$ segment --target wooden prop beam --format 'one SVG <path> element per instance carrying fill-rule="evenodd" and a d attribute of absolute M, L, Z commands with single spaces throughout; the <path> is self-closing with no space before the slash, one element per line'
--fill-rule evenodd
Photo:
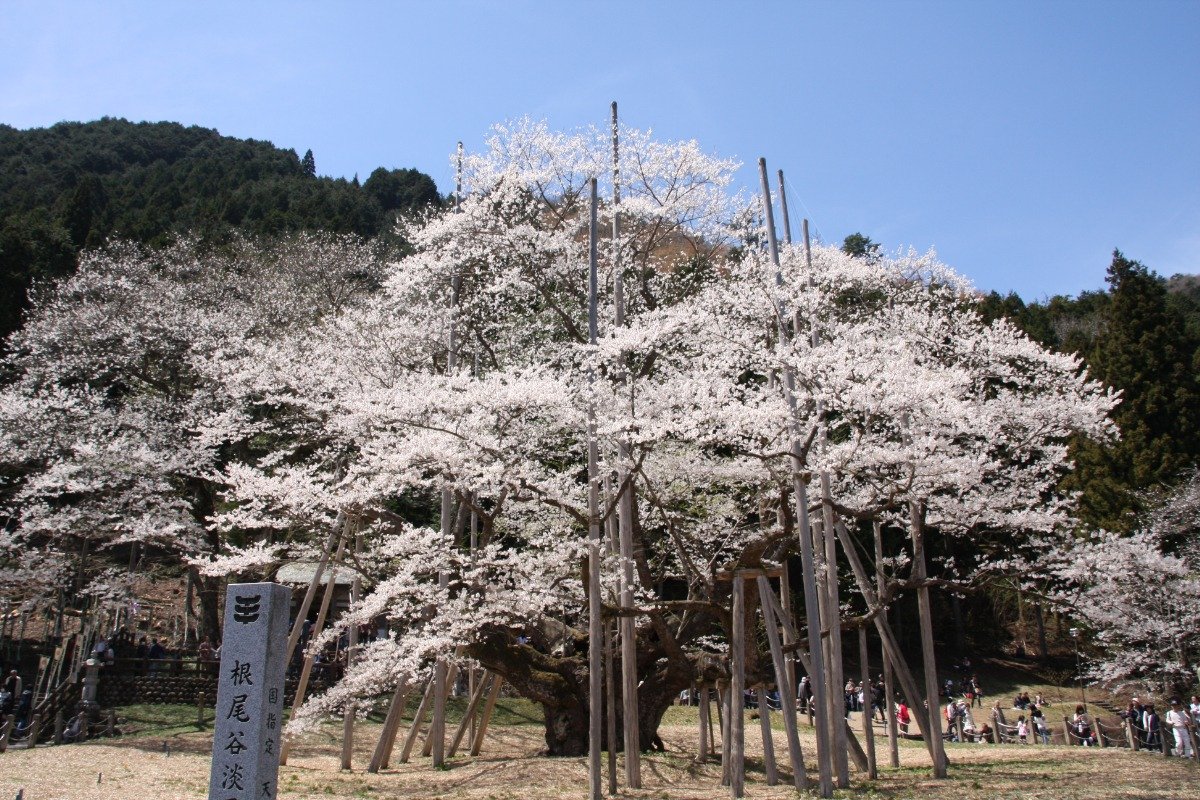
<path fill-rule="evenodd" d="M 757 689 L 757 700 L 760 728 L 763 744 L 763 759 L 767 785 L 774 786 L 779 783 L 775 759 L 773 739 L 770 718 L 770 707 L 766 697 L 766 685 L 760 685 Z"/>
<path fill-rule="evenodd" d="M 935 707 L 929 714 L 919 700 L 922 696 L 902 654 L 885 614 L 875 614 L 873 621 L 884 647 L 886 657 L 890 662 L 905 694 L 911 701 L 910 711 L 916 721 L 933 763 L 937 764 L 937 751 L 932 743 L 932 739 L 940 739 L 940 730 L 935 721 L 938 713 Z M 872 586 L 844 523 L 838 522 L 835 527 L 860 591 L 871 610 L 879 607 L 879 599 Z"/>
<path fill-rule="evenodd" d="M 446 757 L 453 757 L 470 727 L 483 700 L 485 691 L 488 686 L 487 674 L 485 671 L 483 680 L 477 682 L 477 686 L 470 698 L 468 706 L 451 742 Z"/>
<path fill-rule="evenodd" d="M 883 648 L 883 669 L 885 698 L 885 718 L 887 725 L 889 764 L 892 768 L 899 768 L 899 736 L 895 710 L 896 709 L 892 663 L 886 654 L 886 648 Z M 882 595 L 885 585 L 885 579 L 883 567 L 882 527 L 880 521 L 876 520 L 872 522 L 876 571 L 876 584 L 877 592 Z M 886 616 L 887 610 L 878 612 Z"/>
<path fill-rule="evenodd" d="M 456 663 L 447 666 L 442 697 L 443 703 L 447 700 L 450 693 L 457 680 L 459 669 Z M 429 757 L 434 753 L 438 738 L 435 734 L 435 728 L 431 721 L 431 727 L 426 733 L 421 752 L 422 756 Z M 441 730 L 443 745 L 443 761 L 444 759 L 444 739 L 445 730 L 444 723 Z M 461 647 L 455 649 L 456 659 L 461 653 Z M 433 698 L 436 700 L 436 693 Z"/>
<path fill-rule="evenodd" d="M 368 767 L 368 773 L 376 773 L 381 769 L 387 767 L 406 703 L 409 691 L 409 684 L 405 681 L 401 681 L 397 686 L 392 696 L 379 739 Z"/>
<path fill-rule="evenodd" d="M 287 661 L 290 664 L 293 655 L 313 600 L 330 557 L 335 547 L 343 539 L 348 518 L 344 512 L 339 512 L 331 532 L 322 550 L 322 555 L 299 608 L 286 645 Z"/>
<path fill-rule="evenodd" d="M 341 769 L 348 770 L 352 769 L 353 749 L 353 735 L 357 704 L 353 699 L 347 703 L 343 716 L 343 732 L 341 762 Z M 359 625 L 350 626 L 346 656 L 346 669 L 351 667 L 357 654 L 359 642 Z M 351 587 L 350 608 L 354 607 L 361 598 L 362 587 L 360 575 L 356 571 Z M 359 531 L 359 521 L 355 518 L 354 556 L 361 553 L 362 535 Z"/>
<path fill-rule="evenodd" d="M 861 682 L 863 697 L 861 714 L 864 741 L 866 746 L 867 766 L 868 777 L 872 780 L 876 780 L 878 776 L 872 716 L 874 692 L 869 673 L 867 631 L 865 625 L 858 628 L 858 638 Z"/>
<path fill-rule="evenodd" d="M 744 577 L 740 574 L 735 574 L 733 581 L 732 626 L 730 648 L 730 659 L 732 676 L 730 714 L 731 764 L 730 796 L 735 800 L 744 796 L 744 743 L 745 649 L 745 600 Z"/>
<path fill-rule="evenodd" d="M 330 572 L 329 581 L 323 594 L 320 608 L 310 636 L 310 642 L 314 640 L 322 633 L 336 588 L 336 579 L 338 571 L 338 564 L 343 560 L 346 536 L 339 537 L 334 567 Z M 302 705 L 305 698 L 315 660 L 316 653 L 308 653 L 304 658 L 291 708 L 291 716 Z M 291 737 L 284 735 L 280 750 L 280 765 L 286 765 L 291 749 Z M 289 648 L 288 653 L 294 652 Z M 304 616 L 308 615 L 305 609 Z"/>
<path fill-rule="evenodd" d="M 796 702 L 795 689 L 781 689 L 780 693 L 783 717 L 788 743 L 789 758 L 793 774 L 793 782 L 796 789 L 802 791 L 808 791 L 808 781 L 798 734 L 796 718 Z M 760 597 L 760 606 L 763 616 L 773 663 L 777 676 L 786 674 L 785 661 L 780 640 L 774 605 L 774 595 L 766 576 L 758 576 L 757 585 Z"/>
<path fill-rule="evenodd" d="M 482 716 L 470 748 L 470 755 L 476 756 L 480 754 L 486 733 L 504 682 L 502 677 L 497 674 L 492 677 L 492 686 L 489 692 Z"/>

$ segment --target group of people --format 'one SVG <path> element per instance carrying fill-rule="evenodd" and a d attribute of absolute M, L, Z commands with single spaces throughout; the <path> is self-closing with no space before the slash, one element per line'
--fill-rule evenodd
<path fill-rule="evenodd" d="M 1193 757 L 1192 732 L 1200 729 L 1200 696 L 1192 695 L 1187 706 L 1178 698 L 1171 699 L 1166 715 L 1160 716 L 1153 702 L 1142 703 L 1136 695 L 1119 715 L 1129 722 L 1142 747 L 1156 750 L 1164 748 L 1164 725 L 1174 738 L 1176 754 L 1186 757 Z"/>

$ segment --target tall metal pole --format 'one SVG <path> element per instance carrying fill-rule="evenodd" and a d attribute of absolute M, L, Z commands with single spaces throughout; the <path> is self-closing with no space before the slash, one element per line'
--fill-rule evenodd
<path fill-rule="evenodd" d="M 791 455 L 791 473 L 799 532 L 807 633 L 810 651 L 811 673 L 810 678 L 814 694 L 817 709 L 828 709 L 828 693 L 822 655 L 821 624 L 815 574 L 813 541 L 808 508 L 807 480 L 800 471 L 803 455 L 803 443 L 800 436 L 794 370 L 786 364 L 783 371 L 785 395 L 789 408 L 792 430 Z M 832 763 L 830 748 L 830 722 L 841 722 L 840 717 L 837 721 L 819 720 L 815 728 L 820 796 L 826 798 L 833 797 Z M 771 199 L 765 158 L 759 158 L 759 165 L 770 254 L 776 270 L 776 284 L 781 285 L 782 281 Z M 780 343 L 790 340 L 786 310 L 781 306 L 777 311 Z"/>
<path fill-rule="evenodd" d="M 635 618 L 623 615 L 620 619 L 623 724 L 626 784 L 631 788 L 641 788 L 640 751 L 636 626 Z M 621 437 L 618 444 L 618 489 L 621 493 L 618 505 L 619 549 L 622 564 L 620 605 L 625 608 L 633 607 L 633 486 L 627 469 L 631 455 L 628 439 Z M 619 160 L 619 131 L 616 101 L 611 105 L 613 203 L 612 226 L 615 322 L 617 328 L 625 325 L 624 291 L 621 264 L 619 209 L 621 196 Z M 633 415 L 633 385 L 623 370 L 620 375 L 621 383 L 629 383 L 629 414 Z"/>
<path fill-rule="evenodd" d="M 588 458 L 589 561 L 588 566 L 589 658 L 589 775 L 591 800 L 600 800 L 602 792 L 601 750 L 602 746 L 602 681 L 603 677 L 600 578 L 601 541 L 599 517 L 599 462 L 594 401 L 589 397 L 587 421 Z M 589 181 L 590 195 L 588 302 L 589 345 L 596 347 L 598 338 L 597 299 L 597 180 L 593 178 Z M 590 386 L 594 379 L 594 373 L 589 368 L 588 381 Z"/>

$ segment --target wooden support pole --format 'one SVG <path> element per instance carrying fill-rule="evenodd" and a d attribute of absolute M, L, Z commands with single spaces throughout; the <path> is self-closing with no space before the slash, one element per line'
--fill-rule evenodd
<path fill-rule="evenodd" d="M 872 717 L 873 711 L 873 689 L 869 674 L 869 655 L 866 626 L 859 626 L 858 631 L 858 639 L 861 683 L 863 694 L 863 698 L 861 714 L 863 734 L 867 758 L 867 772 L 870 780 L 877 780 L 878 775 Z"/>
<path fill-rule="evenodd" d="M 891 661 L 886 655 L 886 647 L 882 660 L 885 697 L 885 718 L 887 725 L 889 756 L 889 765 L 893 768 L 900 767 L 898 724 L 896 718 L 896 705 Z M 876 589 L 881 597 L 885 588 L 885 578 L 883 567 L 882 526 L 877 519 L 872 522 L 876 571 Z M 887 610 L 878 612 L 886 617 Z"/>
<path fill-rule="evenodd" d="M 868 762 L 866 754 L 862 746 L 855 735 L 848 718 L 843 714 L 839 719 L 842 727 L 844 728 L 847 742 L 847 757 L 854 762 L 856 770 L 862 773 L 868 773 Z"/>
<path fill-rule="evenodd" d="M 770 718 L 770 708 L 766 698 L 766 685 L 760 685 L 757 689 L 757 703 L 759 715 L 760 730 L 763 742 L 763 761 L 767 785 L 774 786 L 778 784 L 778 775 L 776 767 L 772 732 Z"/>
<path fill-rule="evenodd" d="M 634 789 L 642 788 L 640 761 L 640 748 L 636 631 L 636 618 L 623 615 L 620 619 L 620 636 L 622 679 L 622 715 L 625 750 L 625 774 L 628 787 Z M 617 477 L 618 481 L 619 552 L 621 559 L 621 605 L 626 608 L 634 606 L 634 565 L 633 532 L 634 487 L 628 466 L 632 453 L 628 440 L 622 436 L 618 443 Z M 619 328 L 625 326 L 625 314 L 620 242 L 620 202 L 619 131 L 616 101 L 611 105 L 613 202 L 612 228 L 615 326 Z M 630 410 L 632 414 L 632 381 L 622 372 L 619 379 L 630 388 Z"/>
<path fill-rule="evenodd" d="M 53 741 L 56 745 L 63 743 L 65 724 L 65 719 L 63 710 L 61 708 L 56 711 L 55 717 Z"/>
<path fill-rule="evenodd" d="M 443 693 L 443 702 L 447 699 L 451 688 L 454 686 L 458 676 L 458 668 L 457 663 L 449 665 L 445 677 Z M 427 757 L 431 756 L 437 740 L 434 734 L 434 728 L 431 721 L 431 727 L 426 733 L 421 752 L 422 756 Z M 455 659 L 461 655 L 461 647 L 455 649 Z M 444 748 L 445 730 L 443 725 L 442 734 L 443 746 Z"/>
<path fill-rule="evenodd" d="M 925 709 L 920 702 L 922 696 L 901 652 L 886 616 L 882 614 L 876 614 L 873 620 L 884 647 L 886 657 L 890 662 L 904 692 L 911 703 L 910 710 L 918 725 L 933 763 L 939 763 L 936 753 L 942 752 L 941 763 L 945 762 L 944 748 L 935 749 L 933 742 L 937 740 L 940 745 L 940 727 L 937 723 L 938 707 L 936 700 L 932 709 Z M 876 609 L 880 602 L 869 580 L 844 524 L 839 522 L 836 526 L 838 535 L 860 591 L 870 608 Z"/>
<path fill-rule="evenodd" d="M 604 624 L 605 719 L 605 729 L 606 737 L 608 794 L 613 797 L 618 792 L 617 774 L 617 745 L 615 672 L 614 655 L 618 624 L 610 620 Z M 605 539 L 607 556 L 612 557 L 618 550 L 618 535 L 616 519 L 610 513 L 605 521 Z M 611 478 L 604 477 L 604 502 L 606 506 L 614 495 Z"/>
<path fill-rule="evenodd" d="M 488 685 L 485 672 L 485 680 L 479 681 L 475 691 L 471 695 L 467 709 L 451 741 L 447 757 L 453 757 L 461 743 L 473 721 L 483 700 L 485 690 Z"/>
<path fill-rule="evenodd" d="M 790 366 L 783 369 L 785 398 L 788 405 L 792 438 L 790 445 L 790 468 L 800 547 L 807 634 L 812 657 L 812 668 L 808 672 L 817 705 L 826 708 L 828 691 L 823 661 L 822 633 L 815 570 L 814 547 L 808 509 L 807 479 L 801 470 L 805 457 L 804 437 L 799 426 L 799 412 L 795 388 L 795 376 Z M 815 727 L 820 797 L 832 797 L 833 788 L 830 727 L 827 719 Z M 765 158 L 759 158 L 759 168 L 769 252 L 776 270 L 776 286 L 783 283 Z M 787 311 L 780 303 L 776 311 L 780 342 L 791 342 Z M 805 220 L 804 228 L 807 251 L 807 224 Z"/>
<path fill-rule="evenodd" d="M 322 554 L 293 623 L 286 647 L 286 661 L 290 664 L 293 655 L 314 597 L 330 557 L 338 541 L 342 539 L 346 522 L 346 516 L 344 512 L 339 512 L 331 532 L 322 550 Z"/>
<path fill-rule="evenodd" d="M 793 772 L 793 782 L 796 789 L 802 791 L 808 791 L 808 781 L 796 724 L 796 700 L 794 690 L 780 692 L 783 719 L 788 742 L 789 761 Z M 760 607 L 762 612 L 773 664 L 777 675 L 787 673 L 783 668 L 784 657 L 780 641 L 773 594 L 766 576 L 758 576 L 757 585 L 760 597 Z M 784 628 L 789 627 L 785 621 Z"/>
<path fill-rule="evenodd" d="M 354 724 L 357 706 L 355 700 L 349 700 L 343 714 L 343 732 L 341 762 L 341 769 L 352 770 Z M 352 624 L 349 630 L 346 658 L 346 669 L 350 669 L 357 655 L 359 640 L 359 628 L 357 624 Z M 351 586 L 350 607 L 351 611 L 360 600 L 362 589 L 360 576 L 356 571 Z M 361 553 L 362 535 L 359 531 L 359 521 L 356 517 L 352 523 L 355 529 L 354 542 L 354 553 L 356 557 Z"/>
<path fill-rule="evenodd" d="M 401 752 L 399 763 L 408 763 L 416 741 L 420 734 L 425 717 L 432 702 L 434 690 L 434 683 L 431 678 L 427 683 L 422 698 L 405 739 Z"/>
<path fill-rule="evenodd" d="M 732 625 L 730 648 L 731 678 L 731 721 L 730 726 L 731 748 L 731 797 L 735 800 L 744 796 L 744 770 L 745 640 L 745 601 L 744 576 L 735 573 L 733 580 Z"/>
<path fill-rule="evenodd" d="M 784 623 L 781 628 L 784 646 L 790 654 L 785 656 L 785 675 L 781 680 L 787 683 L 787 691 L 795 700 L 798 684 L 794 658 L 790 656 L 791 646 L 795 643 L 793 633 L 796 628 L 793 617 L 789 573 L 785 562 L 779 578 L 780 584 L 780 603 Z"/>
<path fill-rule="evenodd" d="M 311 633 L 309 645 L 322 633 L 336 589 L 336 582 L 338 567 L 343 558 L 346 540 L 346 536 L 340 536 L 338 541 L 334 567 L 330 572 L 329 579 L 322 597 L 321 605 Z M 304 701 L 315 661 L 316 652 L 309 652 L 304 658 L 291 708 L 292 717 Z M 280 749 L 280 765 L 286 765 L 291 750 L 291 737 L 284 735 Z M 304 616 L 307 617 L 307 609 L 304 609 Z"/>
<path fill-rule="evenodd" d="M 497 674 L 492 677 L 492 687 L 489 693 L 482 716 L 471 745 L 470 755 L 476 756 L 480 754 L 484 739 L 497 701 L 503 685 L 503 678 Z"/>
<path fill-rule="evenodd" d="M 709 705 L 710 703 L 709 690 L 706 686 L 698 690 L 699 698 L 698 714 L 699 718 L 699 744 L 697 761 L 703 762 L 707 760 L 709 752 L 709 742 L 711 722 Z"/>
<path fill-rule="evenodd" d="M 588 469 L 588 593 L 589 640 L 588 657 L 589 687 L 589 784 L 591 800 L 600 800 L 602 793 L 601 751 L 602 745 L 602 684 L 603 678 L 600 564 L 601 548 L 599 509 L 600 477 L 595 407 L 589 403 L 587 415 Z M 590 197 L 588 302 L 589 344 L 595 348 L 598 341 L 597 181 L 593 177 L 589 182 Z M 589 372 L 589 385 L 595 377 Z"/>
<path fill-rule="evenodd" d="M 932 611 L 929 588 L 923 582 L 927 575 L 924 547 L 923 512 L 918 502 L 909 502 L 910 530 L 913 549 L 912 577 L 922 584 L 918 586 L 917 593 L 927 707 L 931 724 L 929 742 L 932 746 L 933 762 L 932 777 L 942 779 L 947 778 L 947 762 L 939 725 L 935 723 L 939 701 L 939 695 L 935 648 L 932 627 Z"/>
<path fill-rule="evenodd" d="M 730 785 L 732 780 L 731 751 L 731 738 L 730 734 L 731 718 L 730 698 L 732 694 L 728 685 L 718 685 L 718 711 L 720 719 L 722 738 L 722 785 Z"/>
<path fill-rule="evenodd" d="M 825 549 L 825 581 L 826 601 L 823 607 L 826 618 L 826 628 L 829 634 L 828 649 L 830 666 L 829 683 L 833 701 L 831 710 L 839 719 L 846 720 L 842 642 L 841 635 L 841 612 L 839 592 L 839 578 L 837 566 L 837 543 L 834 526 L 829 472 L 821 471 L 820 486 L 822 502 L 822 538 Z M 838 788 L 849 788 L 850 784 L 847 757 L 849 726 L 839 723 L 833 749 Z M 825 440 L 823 427 L 821 441 Z"/>
<path fill-rule="evenodd" d="M 401 720 L 403 712 L 407 699 L 409 686 L 407 681 L 401 680 L 394 690 L 382 728 L 381 733 L 367 770 L 370 773 L 377 773 L 381 768 L 386 768 Z"/>

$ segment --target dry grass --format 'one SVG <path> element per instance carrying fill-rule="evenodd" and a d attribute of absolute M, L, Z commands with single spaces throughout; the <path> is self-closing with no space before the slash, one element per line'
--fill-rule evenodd
<path fill-rule="evenodd" d="M 338 726 L 331 726 L 298 742 L 288 765 L 280 770 L 280 798 L 454 798 L 458 800 L 484 800 L 585 798 L 588 768 L 584 758 L 540 758 L 542 743 L 540 726 L 511 723 L 492 727 L 481 758 L 455 757 L 445 770 L 434 770 L 423 757 L 373 776 L 364 772 L 380 726 L 366 722 L 357 726 L 354 772 L 338 771 Z M 1200 771 L 1196 763 L 1108 749 L 1024 746 L 952 745 L 950 781 L 929 780 L 920 743 L 904 742 L 899 770 L 884 769 L 874 786 L 852 773 L 853 791 L 838 794 L 887 798 L 1055 798 L 1195 798 Z M 26 800 L 132 800 L 206 797 L 211 736 L 164 717 L 162 726 L 144 725 L 141 733 L 121 739 L 69 746 L 10 751 L 0 757 L 0 798 L 11 798 L 22 788 Z M 719 785 L 719 763 L 695 764 L 695 709 L 673 708 L 661 732 L 668 751 L 645 757 L 645 790 L 621 792 L 623 797 L 658 798 L 726 798 L 729 791 Z M 788 784 L 770 788 L 764 783 L 757 723 L 747 718 L 747 798 L 783 798 L 796 796 Z M 781 761 L 786 761 L 784 736 L 777 732 L 774 741 Z M 813 740 L 802 727 L 802 744 L 811 755 Z M 170 744 L 170 756 L 163 752 L 164 741 Z"/>

